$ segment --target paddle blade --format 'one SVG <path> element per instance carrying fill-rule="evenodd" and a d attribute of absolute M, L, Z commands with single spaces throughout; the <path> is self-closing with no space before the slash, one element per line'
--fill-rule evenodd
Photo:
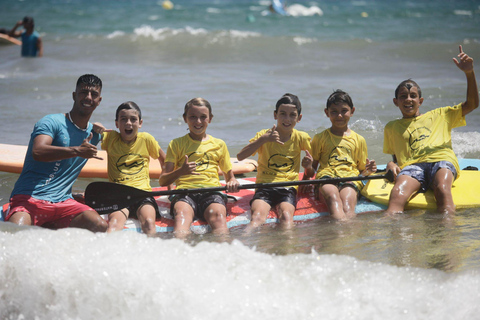
<path fill-rule="evenodd" d="M 107 182 L 92 182 L 87 187 L 85 191 L 85 203 L 100 214 L 107 214 L 127 207 L 137 202 L 150 196 L 149 192 L 141 190 L 131 187 L 119 184 Z"/>
<path fill-rule="evenodd" d="M 389 169 L 385 175 L 385 180 L 386 178 L 389 182 L 393 182 L 394 180 L 394 175 L 393 171 L 390 170 Z"/>

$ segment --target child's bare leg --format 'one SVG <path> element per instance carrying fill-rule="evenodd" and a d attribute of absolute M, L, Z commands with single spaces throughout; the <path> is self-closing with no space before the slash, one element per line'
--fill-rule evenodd
<path fill-rule="evenodd" d="M 212 229 L 212 232 L 216 234 L 225 234 L 229 233 L 226 221 L 226 208 L 224 205 L 217 203 L 211 203 L 205 210 L 204 215 L 205 219 L 208 223 Z"/>
<path fill-rule="evenodd" d="M 182 201 L 177 201 L 174 206 L 174 230 L 173 232 L 180 236 L 185 235 L 190 233 L 190 227 L 194 217 L 194 211 L 192 207 L 187 203 Z"/>
<path fill-rule="evenodd" d="M 333 218 L 340 220 L 346 219 L 346 217 L 343 206 L 343 202 L 341 198 L 340 193 L 337 186 L 332 184 L 325 184 L 320 186 L 319 191 L 325 200 L 330 213 Z"/>
<path fill-rule="evenodd" d="M 125 208 L 111 213 L 108 218 L 108 227 L 107 232 L 109 233 L 111 232 L 123 230 L 124 228 L 125 223 L 129 214 L 129 210 Z"/>
<path fill-rule="evenodd" d="M 286 229 L 291 229 L 294 225 L 294 219 L 293 221 L 295 210 L 295 206 L 288 202 L 281 202 L 278 206 L 277 211 L 281 226 Z"/>
<path fill-rule="evenodd" d="M 252 202 L 251 209 L 251 222 L 249 223 L 245 229 L 245 232 L 250 232 L 254 229 L 260 226 L 265 222 L 271 207 L 268 203 L 260 199 L 257 199 Z"/>
<path fill-rule="evenodd" d="M 356 216 L 355 212 L 355 208 L 357 204 L 358 195 L 357 191 L 354 187 L 346 186 L 340 190 L 340 196 L 342 200 L 343 208 L 344 213 L 347 218 L 352 218 Z"/>
<path fill-rule="evenodd" d="M 403 212 L 406 204 L 412 195 L 419 190 L 421 185 L 419 181 L 409 176 L 405 175 L 400 175 L 402 176 L 397 177 L 395 184 L 391 192 L 389 200 L 389 204 L 385 214 L 390 215 Z"/>
<path fill-rule="evenodd" d="M 138 207 L 137 214 L 138 220 L 140 221 L 142 229 L 143 232 L 148 235 L 152 235 L 156 233 L 156 227 L 155 223 L 156 213 L 155 209 L 152 205 L 146 204 L 142 205 L 139 209 Z"/>
<path fill-rule="evenodd" d="M 441 168 L 436 172 L 433 187 L 433 188 L 437 205 L 437 209 L 440 213 L 449 214 L 455 214 L 455 205 L 453 200 L 452 191 L 452 187 L 454 179 L 453 173 L 449 169 L 445 168 Z"/>

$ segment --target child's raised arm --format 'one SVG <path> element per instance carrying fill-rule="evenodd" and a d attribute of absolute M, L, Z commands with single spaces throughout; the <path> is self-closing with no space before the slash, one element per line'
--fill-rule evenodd
<path fill-rule="evenodd" d="M 264 143 L 269 142 L 276 142 L 283 145 L 284 144 L 280 139 L 280 137 L 278 131 L 276 131 L 276 125 L 272 125 L 274 126 L 266 132 L 266 133 L 256 140 L 250 143 L 241 150 L 237 155 L 237 159 L 240 161 L 245 159 L 255 153 L 257 149 L 261 147 Z"/>
<path fill-rule="evenodd" d="M 478 90 L 475 77 L 473 63 L 473 58 L 469 57 L 463 50 L 462 46 L 460 44 L 459 49 L 458 59 L 452 58 L 457 67 L 465 73 L 467 78 L 467 96 L 465 101 L 462 106 L 462 115 L 464 116 L 469 113 L 475 109 L 479 106 L 479 99 Z"/>
<path fill-rule="evenodd" d="M 188 157 L 189 156 L 185 155 L 185 161 L 183 165 L 179 168 L 174 171 L 175 164 L 171 162 L 166 162 L 164 169 L 160 175 L 159 182 L 160 186 L 167 186 L 173 184 L 177 179 L 183 175 L 191 174 L 194 175 L 201 175 L 195 172 L 196 166 L 196 162 L 188 162 Z"/>
<path fill-rule="evenodd" d="M 369 160 L 367 157 L 366 162 L 365 168 L 360 174 L 360 175 L 365 176 L 367 176 L 371 174 L 376 172 L 377 170 L 377 168 L 375 160 Z"/>
<path fill-rule="evenodd" d="M 105 126 L 99 122 L 96 122 L 92 124 L 93 126 L 93 131 L 101 135 L 102 135 L 102 139 L 103 139 L 103 135 L 102 134 L 105 132 L 110 132 L 114 131 L 113 129 L 109 129 L 105 128 Z"/>
<path fill-rule="evenodd" d="M 304 169 L 304 175 L 302 180 L 308 180 L 312 177 L 314 177 L 316 172 L 316 168 L 318 167 L 318 162 L 313 159 L 313 157 L 308 150 L 305 150 L 305 155 L 303 159 L 302 160 L 301 164 Z"/>
<path fill-rule="evenodd" d="M 166 154 L 165 153 L 161 148 L 159 152 L 158 160 L 162 169 L 162 173 L 166 171 L 165 162 Z M 168 185 L 168 190 L 172 190 L 173 189 L 173 185 L 171 184 Z"/>

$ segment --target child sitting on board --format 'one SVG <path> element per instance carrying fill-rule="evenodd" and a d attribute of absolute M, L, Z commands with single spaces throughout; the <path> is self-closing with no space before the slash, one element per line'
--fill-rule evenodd
<path fill-rule="evenodd" d="M 126 185 L 147 191 L 151 191 L 149 171 L 150 158 L 158 159 L 163 168 L 165 158 L 165 154 L 153 136 L 145 132 L 138 132 L 143 123 L 141 111 L 138 105 L 135 102 L 129 101 L 120 105 L 116 111 L 115 124 L 119 131 L 109 130 L 103 130 L 101 148 L 107 152 L 108 158 L 108 176 L 110 181 Z M 136 217 L 140 221 L 142 230 L 146 235 L 151 235 L 156 233 L 156 227 L 155 222 L 156 218 L 160 218 L 159 210 L 156 201 L 152 196 L 148 198 L 109 214 L 109 222 L 107 232 L 110 232 L 123 229 L 126 221 L 130 216 Z"/>
<path fill-rule="evenodd" d="M 451 130 L 456 127 L 466 126 L 465 116 L 479 106 L 479 98 L 473 65 L 473 59 L 463 52 L 462 46 L 459 46 L 458 62 L 454 57 L 453 60 L 457 67 L 465 73 L 467 80 L 467 90 L 466 101 L 455 106 L 439 108 L 421 114 L 419 109 L 423 102 L 421 90 L 417 83 L 410 79 L 400 83 L 396 89 L 393 101 L 403 115 L 402 119 L 392 121 L 387 124 L 384 131 L 384 153 L 393 154 L 393 160 L 387 164 L 387 170 L 392 170 L 396 179 L 395 184 L 391 192 L 386 214 L 390 215 L 403 212 L 406 204 L 412 195 L 418 192 L 424 192 L 430 188 L 434 191 L 438 211 L 445 214 L 451 214 L 455 212 L 455 207 L 451 191 L 453 181 L 458 177 L 460 170 L 457 158 L 453 151 L 451 143 Z"/>
<path fill-rule="evenodd" d="M 258 152 L 259 156 L 256 183 L 266 183 L 286 181 L 296 181 L 299 177 L 301 150 L 311 151 L 310 137 L 307 133 L 294 129 L 296 124 L 302 119 L 300 99 L 295 95 L 286 93 L 278 100 L 273 114 L 277 124 L 270 129 L 264 129 L 258 132 L 250 141 L 237 155 L 238 160 L 242 160 Z M 284 228 L 291 228 L 296 207 L 297 188 L 293 187 L 286 188 L 285 187 L 257 189 L 251 203 L 251 223 L 244 229 L 247 233 L 260 226 L 265 222 L 270 210 L 275 207 L 281 224 Z"/>
<path fill-rule="evenodd" d="M 177 138 L 171 141 L 168 147 L 165 163 L 165 168 L 159 179 L 160 185 L 165 186 L 175 182 L 177 189 L 195 189 L 207 187 L 218 187 L 220 184 L 218 172 L 220 168 L 224 174 L 227 192 L 237 192 L 239 184 L 234 176 L 228 150 L 224 141 L 208 135 L 206 131 L 213 118 L 211 104 L 203 98 L 194 98 L 187 102 L 184 109 L 183 119 L 188 126 L 189 133 L 182 137 Z M 225 234 L 229 232 L 226 221 L 226 197 L 224 193 L 218 192 L 203 193 L 198 191 L 184 195 L 175 195 L 171 200 L 171 213 L 174 217 L 174 232 L 177 236 L 182 237 L 190 232 L 190 226 L 195 218 L 206 220 L 215 234 Z"/>
<path fill-rule="evenodd" d="M 312 143 L 312 154 L 307 153 L 301 162 L 305 169 L 305 176 L 309 178 L 314 175 L 318 165 L 320 165 L 315 179 L 330 178 L 335 178 L 366 176 L 376 171 L 375 161 L 367 159 L 367 145 L 364 138 L 349 128 L 348 124 L 355 110 L 351 97 L 345 91 L 337 90 L 328 97 L 324 114 L 331 120 L 331 127 L 314 136 Z M 328 183 L 319 185 L 315 191 L 319 196 L 324 198 L 332 217 L 341 221 L 355 216 L 355 209 L 359 193 L 363 186 L 361 180 L 334 184 Z"/>

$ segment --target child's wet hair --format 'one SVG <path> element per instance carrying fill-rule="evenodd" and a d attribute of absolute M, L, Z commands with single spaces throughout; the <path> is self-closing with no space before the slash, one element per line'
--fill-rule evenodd
<path fill-rule="evenodd" d="M 141 111 L 139 107 L 135 102 L 131 101 L 128 101 L 123 103 L 117 108 L 115 117 L 115 121 L 118 121 L 118 116 L 121 110 L 129 110 L 133 109 L 133 110 L 137 111 L 139 119 L 140 121 L 142 118 L 142 116 Z"/>
<path fill-rule="evenodd" d="M 401 87 L 405 87 L 409 92 L 412 87 L 413 87 L 417 88 L 418 94 L 420 99 L 422 96 L 422 94 L 421 89 L 417 83 L 411 79 L 407 79 L 407 80 L 402 81 L 397 87 L 395 91 L 395 98 L 398 99 L 398 93 Z"/>
<path fill-rule="evenodd" d="M 276 102 L 275 112 L 277 112 L 280 105 L 284 104 L 288 104 L 293 105 L 296 107 L 298 115 L 302 114 L 301 113 L 302 108 L 301 107 L 301 103 L 297 95 L 286 93 Z"/>
<path fill-rule="evenodd" d="M 199 97 L 198 98 L 194 98 L 188 101 L 185 105 L 184 110 L 183 117 L 186 117 L 189 107 L 190 108 L 193 106 L 204 106 L 208 108 L 210 117 L 211 119 L 213 116 L 212 109 L 210 104 L 206 99 Z"/>
<path fill-rule="evenodd" d="M 337 105 L 342 103 L 347 104 L 350 108 L 354 108 L 353 102 L 349 94 L 342 90 L 338 89 L 337 89 L 329 96 L 326 103 L 326 107 L 327 109 L 333 104 Z"/>

